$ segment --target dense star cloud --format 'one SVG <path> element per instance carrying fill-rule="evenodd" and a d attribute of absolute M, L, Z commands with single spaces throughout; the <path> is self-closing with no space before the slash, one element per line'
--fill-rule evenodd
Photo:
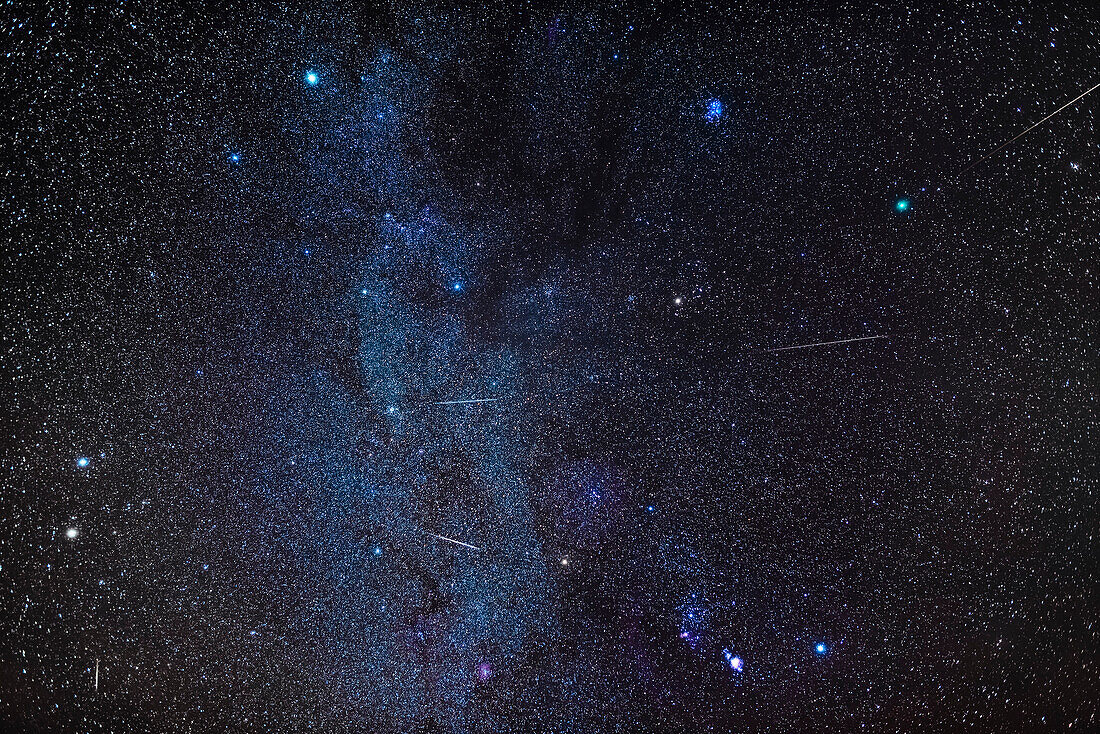
<path fill-rule="evenodd" d="M 998 151 L 998 146 L 1100 82 L 1100 12 L 975 5 L 948 11 L 879 3 L 813 11 L 599 4 L 459 10 L 430 5 L 328 3 L 223 9 L 119 1 L 81 6 L 41 3 L 5 5 L 6 76 L 1 368 L 5 403 L 0 588 L 0 721 L 5 731 L 247 731 L 398 732 L 1087 730 L 1097 725 L 1095 431 L 1095 247 L 1100 230 L 1099 89 Z"/>

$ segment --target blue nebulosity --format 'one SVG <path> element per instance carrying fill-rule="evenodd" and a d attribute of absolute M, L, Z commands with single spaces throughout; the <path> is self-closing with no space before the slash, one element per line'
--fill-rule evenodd
<path fill-rule="evenodd" d="M 711 98 L 706 103 L 704 116 L 706 120 L 712 122 L 716 121 L 722 117 L 724 110 L 723 102 L 717 98 Z"/>
<path fill-rule="evenodd" d="M 824 655 L 827 651 L 827 646 L 824 642 L 820 642 L 815 645 L 815 652 L 820 655 Z"/>
<path fill-rule="evenodd" d="M 84 468 L 88 467 L 90 463 L 90 459 L 86 457 L 79 457 L 76 461 L 77 466 L 80 468 Z"/>
<path fill-rule="evenodd" d="M 895 205 L 896 212 L 903 213 L 908 211 L 911 205 L 910 201 L 904 198 L 898 200 Z"/>
<path fill-rule="evenodd" d="M 307 71 L 304 77 L 305 83 L 310 86 L 316 86 L 319 82 L 319 76 L 316 72 L 312 71 Z"/>
<path fill-rule="evenodd" d="M 542 553 L 531 500 L 533 490 L 521 464 L 532 440 L 524 412 L 494 405 L 432 405 L 433 401 L 485 397 L 475 386 L 505 383 L 520 393 L 523 370 L 509 344 L 476 337 L 451 300 L 426 300 L 417 282 L 423 264 L 456 261 L 477 267 L 479 251 L 466 245 L 499 236 L 474 218 L 470 222 L 422 205 L 426 183 L 438 178 L 428 162 L 411 154 L 401 138 L 367 135 L 359 167 L 369 172 L 373 195 L 386 203 L 376 235 L 359 250 L 344 324 L 328 349 L 339 356 L 339 367 L 292 376 L 270 390 L 269 420 L 282 453 L 310 457 L 294 469 L 295 482 L 312 489 L 299 507 L 280 505 L 300 526 L 296 555 L 318 592 L 314 607 L 302 611 L 301 625 L 314 625 L 329 654 L 318 664 L 317 677 L 342 695 L 363 720 L 380 721 L 378 731 L 413 731 L 429 719 L 449 722 L 445 731 L 472 731 L 467 711 L 477 686 L 491 685 L 522 665 L 523 646 L 544 638 L 558 628 L 552 580 L 537 559 Z M 402 96 L 421 83 L 416 77 L 393 78 L 378 89 L 376 102 L 402 115 Z M 464 292 L 465 281 L 451 277 L 442 282 L 450 293 Z M 436 538 L 458 539 L 482 549 L 475 550 Z M 393 73 L 396 62 L 365 77 Z"/>

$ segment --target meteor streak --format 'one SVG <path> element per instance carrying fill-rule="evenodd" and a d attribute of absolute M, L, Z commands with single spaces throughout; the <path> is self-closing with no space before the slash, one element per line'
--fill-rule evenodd
<path fill-rule="evenodd" d="M 860 337 L 831 341 L 813 343 L 761 350 L 767 353 L 791 350 L 846 343 L 853 342 L 885 338 L 889 335 L 878 335 L 876 336 Z"/>
<path fill-rule="evenodd" d="M 447 401 L 434 402 L 433 405 L 447 405 L 470 404 L 493 402 L 497 401 L 497 398 L 484 398 L 480 399 L 471 399 Z"/>
<path fill-rule="evenodd" d="M 479 551 L 484 549 L 468 543 L 450 538 L 428 531 L 424 531 L 429 535 L 438 539 L 471 549 Z"/>
<path fill-rule="evenodd" d="M 1018 139 L 1056 115 L 1066 108 L 1080 100 L 1093 91 L 1100 87 L 1100 83 L 1097 84 L 1063 105 L 1051 113 L 987 154 L 968 165 L 960 171 L 960 175 L 1009 146 Z"/>

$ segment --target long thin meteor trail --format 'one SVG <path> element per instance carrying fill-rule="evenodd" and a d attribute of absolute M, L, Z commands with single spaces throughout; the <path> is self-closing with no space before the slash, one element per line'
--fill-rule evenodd
<path fill-rule="evenodd" d="M 807 348 L 839 344 L 885 338 L 889 335 L 876 335 L 878 336 L 859 337 L 839 340 L 797 345 L 763 350 L 762 351 L 768 353 Z"/>
<path fill-rule="evenodd" d="M 1009 146 L 1018 139 L 1056 115 L 1063 110 L 1077 102 L 1093 91 L 1100 87 L 1100 83 L 1097 84 L 1063 105 L 1009 140 L 985 155 L 968 165 L 960 171 L 960 175 Z"/>
<path fill-rule="evenodd" d="M 497 401 L 497 398 L 485 398 L 483 399 L 475 399 L 459 400 L 435 402 L 432 404 L 437 405 L 447 405 L 470 404 L 493 402 Z"/>
<path fill-rule="evenodd" d="M 479 551 L 483 550 L 482 548 L 457 540 L 428 531 L 423 531 L 427 534 L 438 539 L 471 549 Z"/>

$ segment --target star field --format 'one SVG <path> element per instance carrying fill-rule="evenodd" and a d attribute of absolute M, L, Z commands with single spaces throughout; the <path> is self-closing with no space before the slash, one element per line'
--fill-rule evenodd
<path fill-rule="evenodd" d="M 793 10 L 603 3 L 460 10 L 428 4 L 282 3 L 259 9 L 114 0 L 86 5 L 5 3 L 4 238 L 0 280 L 4 530 L 0 534 L 0 727 L 5 731 L 205 732 L 1092 731 L 1097 719 L 1095 256 L 1100 227 L 1100 89 L 1000 149 L 996 148 L 1100 81 L 1100 12 L 966 3 L 949 10 L 879 3 Z"/>

